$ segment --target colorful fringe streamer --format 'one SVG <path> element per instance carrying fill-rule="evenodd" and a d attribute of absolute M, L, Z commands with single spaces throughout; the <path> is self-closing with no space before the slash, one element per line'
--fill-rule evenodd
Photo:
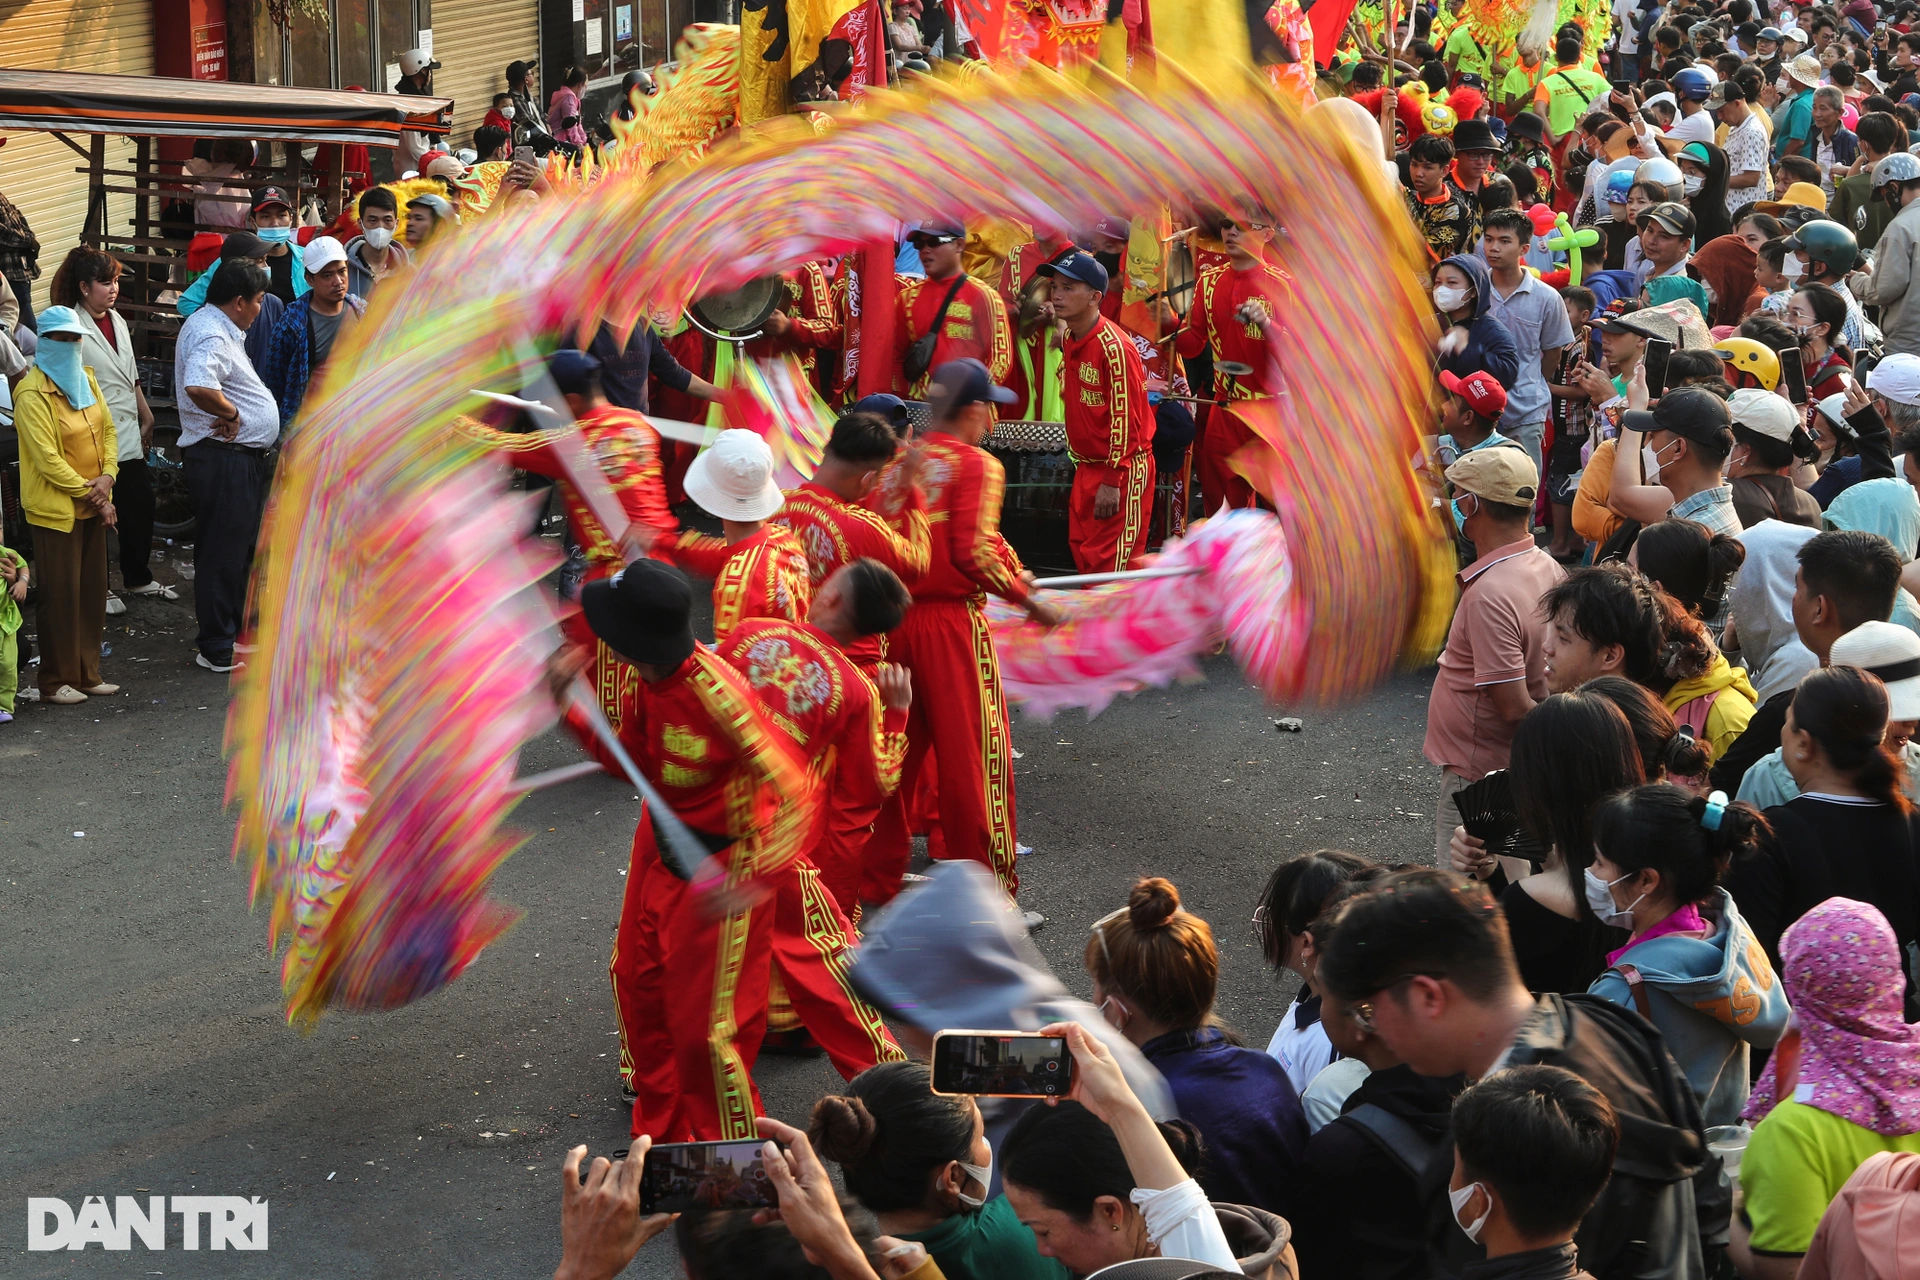
<path fill-rule="evenodd" d="M 800 120 L 720 148 L 693 168 L 618 168 L 439 238 L 406 288 L 378 291 L 366 322 L 343 334 L 284 453 L 255 576 L 259 651 L 239 680 L 229 724 L 230 799 L 240 809 L 235 848 L 272 904 L 270 937 L 295 940 L 284 969 L 290 1019 L 308 1024 L 327 1007 L 386 1008 L 426 995 L 459 973 L 511 917 L 485 897 L 488 878 L 515 841 L 505 826 L 518 747 L 552 718 L 538 690 L 553 616 L 532 585 L 544 566 L 513 534 L 528 524 L 481 457 L 446 427 L 476 404 L 472 389 L 519 390 L 518 353 L 563 331 L 589 337 L 603 320 L 621 331 L 701 295 L 892 236 L 900 224 L 933 216 L 1002 218 L 1058 235 L 1111 215 L 1154 217 L 1169 199 L 1229 207 L 1254 200 L 1287 228 L 1281 255 L 1301 300 L 1282 359 L 1289 397 L 1247 462 L 1273 485 L 1287 557 L 1247 562 L 1291 566 L 1292 586 L 1256 579 L 1213 607 L 1229 635 L 1266 637 L 1241 655 L 1251 678 L 1276 702 L 1324 701 L 1361 693 L 1388 674 L 1403 651 L 1422 659 L 1437 643 L 1452 601 L 1447 544 L 1409 473 L 1430 408 L 1428 303 L 1417 288 L 1418 248 L 1371 155 L 1346 140 L 1331 115 L 1297 112 L 1251 73 L 1202 88 L 1163 62 L 1151 97 L 1097 72 L 1087 89 L 1045 72 L 929 84 L 923 93 L 872 92 L 859 115 L 821 136 Z M 1192 554 L 1216 554 L 1214 533 L 1195 535 Z"/>

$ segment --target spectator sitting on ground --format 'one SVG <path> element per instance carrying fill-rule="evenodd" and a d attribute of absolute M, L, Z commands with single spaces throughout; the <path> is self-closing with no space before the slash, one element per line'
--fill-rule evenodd
<path fill-rule="evenodd" d="M 848 1083 L 846 1094 L 825 1096 L 814 1105 L 808 1136 L 819 1155 L 840 1165 L 846 1189 L 876 1218 L 883 1233 L 922 1244 L 949 1280 L 1061 1280 L 1064 1268 L 1038 1254 L 1033 1234 L 1021 1224 L 1005 1196 L 988 1197 L 993 1159 L 980 1109 L 971 1097 L 934 1095 L 928 1066 L 914 1062 L 885 1062 L 863 1071 Z"/>
<path fill-rule="evenodd" d="M 1157 1126 L 1127 1086 L 1110 1052 L 1074 1022 L 1042 1027 L 1042 1034 L 1066 1036 L 1074 1061 L 1070 1100 L 1026 1110 L 1003 1141 L 1000 1154 L 1006 1196 L 1034 1234 L 1041 1254 L 1059 1259 L 1075 1275 L 1086 1275 L 1117 1262 L 1156 1255 L 1189 1259 L 1270 1279 L 1298 1275 L 1285 1220 L 1251 1206 L 1210 1205 L 1188 1171 L 1200 1158 L 1192 1130 L 1180 1125 Z"/>
<path fill-rule="evenodd" d="M 392 191 L 382 187 L 371 189 L 361 196 L 358 207 L 361 234 L 348 241 L 345 246 L 348 275 L 348 293 L 369 300 L 376 284 L 411 265 L 407 246 L 395 238 L 399 229 L 398 206 Z"/>
<path fill-rule="evenodd" d="M 1483 1246 L 1487 1257 L 1460 1272 L 1463 1280 L 1594 1280 L 1579 1265 L 1574 1236 L 1609 1179 L 1619 1144 L 1619 1122 L 1605 1096 L 1574 1073 L 1554 1066 L 1518 1066 L 1481 1080 L 1455 1100 L 1452 1119 L 1455 1155 L 1449 1190 L 1453 1219 L 1467 1237 Z"/>
<path fill-rule="evenodd" d="M 265 367 L 260 377 L 279 405 L 281 433 L 290 430 L 311 382 L 327 360 L 339 336 L 364 314 L 366 302 L 348 291 L 349 266 L 345 250 L 336 238 L 321 236 L 305 246 L 310 292 L 285 310 L 272 333 Z"/>
<path fill-rule="evenodd" d="M 1319 970 L 1327 989 L 1352 1006 L 1353 1015 L 1417 1071 L 1435 1077 L 1462 1072 L 1475 1081 L 1498 1069 L 1541 1064 L 1566 1068 L 1598 1089 L 1625 1120 L 1611 1179 L 1582 1224 L 1596 1230 L 1576 1233 L 1582 1264 L 1596 1276 L 1631 1275 L 1635 1258 L 1652 1255 L 1694 1274 L 1704 1274 L 1701 1236 L 1725 1229 L 1726 1205 L 1696 1206 L 1693 1178 L 1705 1161 L 1698 1105 L 1679 1070 L 1647 1023 L 1607 1004 L 1529 993 L 1515 967 L 1504 916 L 1485 887 L 1445 871 L 1417 870 L 1395 874 L 1345 903 Z M 1476 1255 L 1438 1197 L 1445 1185 L 1432 1185 L 1430 1244 L 1452 1273 Z"/>
<path fill-rule="evenodd" d="M 1619 562 L 1570 569 L 1565 579 L 1548 590 L 1539 604 L 1550 625 L 1543 650 L 1548 688 L 1553 693 L 1570 692 L 1598 676 L 1619 675 L 1644 684 L 1659 677 L 1658 654 L 1662 638 L 1654 587 L 1642 574 Z"/>
<path fill-rule="evenodd" d="M 1381 868 L 1356 854 L 1337 850 L 1317 850 L 1284 862 L 1271 873 L 1253 915 L 1254 932 L 1269 968 L 1292 971 L 1303 983 L 1272 1036 L 1266 1052 L 1280 1063 L 1297 1092 L 1302 1094 L 1336 1056 L 1322 1017 L 1321 998 L 1312 981 L 1317 952 L 1308 928 L 1346 883 L 1375 878 Z"/>
<path fill-rule="evenodd" d="M 1182 1119 L 1197 1128 L 1207 1156 L 1199 1181 L 1210 1200 L 1256 1206 L 1292 1220 L 1299 1216 L 1299 1164 L 1308 1133 L 1298 1094 L 1281 1065 L 1265 1053 L 1233 1044 L 1213 1016 L 1220 960 L 1207 922 L 1182 909 L 1173 884 L 1156 876 L 1135 883 L 1127 905 L 1097 921 L 1084 952 L 1084 964 L 1094 983 L 1094 1000 L 1108 1021 L 1137 1046 L 1168 1082 Z"/>
<path fill-rule="evenodd" d="M 1749 1050 L 1767 1053 L 1785 1027 L 1789 1011 L 1773 971 L 1721 881 L 1734 858 L 1746 855 L 1769 828 L 1758 810 L 1717 792 L 1703 799 L 1671 785 L 1650 784 L 1603 801 L 1592 824 L 1598 852 L 1586 874 L 1586 896 L 1597 915 L 1633 931 L 1626 945 L 1608 956 L 1608 969 L 1589 988 L 1593 994 L 1635 1010 L 1658 1027 L 1693 1088 L 1707 1126 L 1736 1124 L 1749 1092 Z M 1724 1020 L 1712 1011 L 1738 1003 L 1742 1015 Z"/>
<path fill-rule="evenodd" d="M 1798 1026 L 1785 1035 L 1753 1091 L 1745 1115 L 1756 1123 L 1738 1171 L 1745 1203 L 1732 1228 L 1730 1257 L 1748 1280 L 1793 1280 L 1827 1205 L 1862 1163 L 1883 1152 L 1920 1152 L 1920 1031 L 1903 1017 L 1899 968 L 1905 953 L 1881 911 L 1845 895 L 1828 898 L 1791 926 L 1782 940 L 1779 971 Z M 1911 1248 L 1903 1246 L 1902 1263 L 1911 1264 Z"/>
<path fill-rule="evenodd" d="M 1625 939 L 1621 932 L 1597 919 L 1586 898 L 1584 874 L 1593 857 L 1592 815 L 1605 797 L 1645 781 L 1638 742 L 1623 712 L 1608 698 L 1579 692 L 1551 695 L 1528 714 L 1517 733 L 1510 780 L 1513 806 L 1523 833 L 1546 852 L 1537 868 L 1518 856 L 1497 857 L 1463 826 L 1455 830 L 1449 852 L 1452 868 L 1483 881 L 1499 895 L 1520 976 L 1531 991 L 1566 993 L 1584 991 L 1605 967 L 1607 953 Z"/>

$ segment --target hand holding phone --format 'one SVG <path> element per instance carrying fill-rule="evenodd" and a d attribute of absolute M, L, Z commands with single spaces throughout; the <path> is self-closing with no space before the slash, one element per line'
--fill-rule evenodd
<path fill-rule="evenodd" d="M 1073 1062 L 1064 1039 L 1058 1035 L 1012 1031 L 947 1030 L 935 1034 L 932 1052 L 932 1091 L 937 1094 L 1012 1097 L 1067 1097 L 1072 1087 Z"/>
<path fill-rule="evenodd" d="M 1668 367 L 1674 348 L 1672 342 L 1659 338 L 1648 338 L 1641 367 L 1644 372 L 1646 393 L 1648 399 L 1658 399 L 1667 388 Z"/>
<path fill-rule="evenodd" d="M 643 1214 L 669 1214 L 702 1209 L 771 1208 L 778 1204 L 773 1184 L 763 1164 L 763 1144 L 757 1139 L 663 1144 L 644 1148 L 644 1167 L 639 1179 L 640 1207 Z"/>
<path fill-rule="evenodd" d="M 582 1180 L 580 1166 L 588 1148 L 583 1144 L 568 1151 L 562 1170 L 562 1225 L 563 1255 L 557 1276 L 615 1275 L 626 1267 L 645 1242 L 672 1224 L 670 1215 L 641 1216 L 638 1189 L 649 1140 L 644 1136 L 637 1140 L 638 1152 L 619 1162 L 596 1156 Z"/>

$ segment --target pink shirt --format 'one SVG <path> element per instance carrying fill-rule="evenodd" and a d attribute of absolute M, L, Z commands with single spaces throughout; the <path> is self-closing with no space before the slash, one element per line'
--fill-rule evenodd
<path fill-rule="evenodd" d="M 1565 577 L 1565 570 L 1529 537 L 1483 555 L 1458 575 L 1462 591 L 1430 695 L 1428 725 L 1422 752 L 1428 760 L 1472 781 L 1507 765 L 1516 724 L 1506 721 L 1495 707 L 1491 686 L 1522 679 L 1536 702 L 1547 695 L 1543 650 L 1548 627 L 1538 605 L 1543 594 Z"/>

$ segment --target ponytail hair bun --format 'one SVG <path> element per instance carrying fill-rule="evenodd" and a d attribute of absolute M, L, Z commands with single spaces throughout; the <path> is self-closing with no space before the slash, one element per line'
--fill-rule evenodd
<path fill-rule="evenodd" d="M 840 1095 L 829 1095 L 819 1099 L 814 1106 L 809 1127 L 809 1140 L 820 1155 L 843 1165 L 860 1163 L 871 1149 L 878 1130 L 878 1123 L 860 1098 Z"/>
<path fill-rule="evenodd" d="M 1128 919 L 1135 929 L 1145 931 L 1164 927 L 1180 909 L 1181 901 L 1177 888 L 1169 881 L 1160 877 L 1149 877 L 1138 881 L 1130 892 L 1128 903 Z"/>

